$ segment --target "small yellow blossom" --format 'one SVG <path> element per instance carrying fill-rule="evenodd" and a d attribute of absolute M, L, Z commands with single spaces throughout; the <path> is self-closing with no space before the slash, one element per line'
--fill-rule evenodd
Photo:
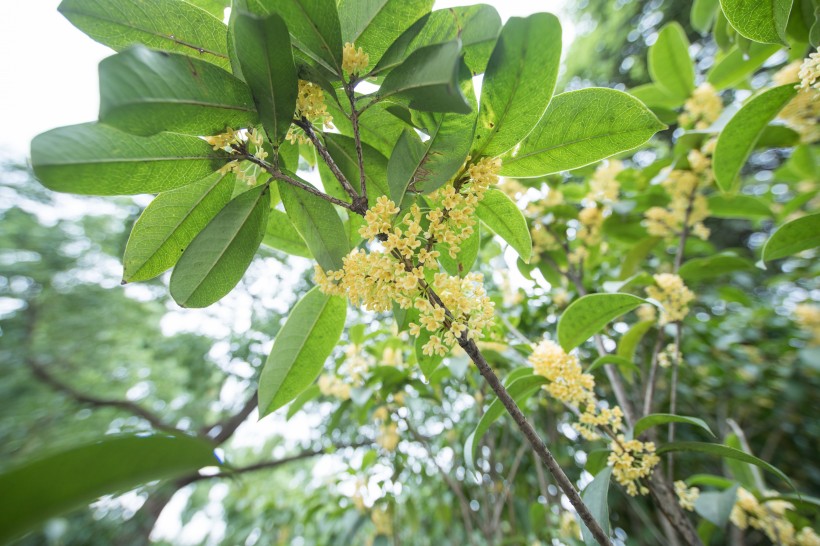
<path fill-rule="evenodd" d="M 679 124 L 686 128 L 694 128 L 700 130 L 706 129 L 714 123 L 720 115 L 723 109 L 723 104 L 719 95 L 713 86 L 709 83 L 703 83 L 694 90 L 691 96 L 684 104 L 684 111 L 679 115 L 678 120 Z"/>
<path fill-rule="evenodd" d="M 318 383 L 319 389 L 322 394 L 326 396 L 331 396 L 343 400 L 348 400 L 350 397 L 350 385 L 334 375 L 325 374 L 319 377 Z"/>
<path fill-rule="evenodd" d="M 574 513 L 567 511 L 562 511 L 560 516 L 559 533 L 562 538 L 578 540 L 582 538 L 581 529 L 576 517 Z"/>
<path fill-rule="evenodd" d="M 353 385 L 360 386 L 364 384 L 366 374 L 375 364 L 375 358 L 364 350 L 359 344 L 351 344 L 346 347 L 345 352 L 346 358 L 343 367 L 344 372 L 351 380 Z"/>
<path fill-rule="evenodd" d="M 600 202 L 605 201 L 612 202 L 617 201 L 620 185 L 616 177 L 624 169 L 623 164 L 620 160 L 615 159 L 611 160 L 607 160 L 598 167 L 590 180 L 590 191 L 586 198 L 590 200 Z"/>
<path fill-rule="evenodd" d="M 805 143 L 812 143 L 820 140 L 820 125 L 816 122 L 820 116 L 820 100 L 818 100 L 818 87 L 820 83 L 817 79 L 817 64 L 820 59 L 820 54 L 815 52 L 802 62 L 798 61 L 791 63 L 780 70 L 772 77 L 776 85 L 797 84 L 798 93 L 786 106 L 782 108 L 778 115 L 786 124 L 801 135 L 801 141 Z"/>
<path fill-rule="evenodd" d="M 611 452 L 608 458 L 608 465 L 613 468 L 613 476 L 619 484 L 625 487 L 629 495 L 634 496 L 638 494 L 644 495 L 648 494 L 648 488 L 640 484 L 639 480 L 649 477 L 655 467 L 660 461 L 659 457 L 655 454 L 655 446 L 653 442 L 642 442 L 634 439 L 627 441 L 623 435 L 618 435 L 616 440 L 611 443 Z"/>
<path fill-rule="evenodd" d="M 344 44 L 343 55 L 342 68 L 348 75 L 359 74 L 364 72 L 369 64 L 369 55 L 363 51 L 360 46 L 357 50 L 352 43 L 349 42 Z"/>
<path fill-rule="evenodd" d="M 299 119 L 305 119 L 314 126 L 328 128 L 332 127 L 332 117 L 327 110 L 323 91 L 317 84 L 299 79 L 296 107 L 294 116 Z M 295 125 L 291 125 L 286 137 L 291 143 L 297 143 L 304 144 L 311 143 L 309 139 L 301 128 Z"/>
<path fill-rule="evenodd" d="M 820 91 L 820 48 L 812 53 L 802 62 L 798 75 L 801 81 L 799 88 L 804 91 L 808 91 L 812 89 Z"/>
<path fill-rule="evenodd" d="M 811 527 L 803 527 L 798 534 L 792 522 L 787 518 L 786 511 L 795 509 L 791 503 L 780 500 L 773 500 L 761 502 L 750 492 L 741 487 L 737 492 L 737 498 L 730 515 L 730 521 L 740 529 L 746 529 L 750 527 L 759 531 L 768 537 L 773 543 L 791 546 L 816 546 L 820 541 Z M 777 492 L 767 491 L 764 496 L 774 496 Z"/>
<path fill-rule="evenodd" d="M 689 488 L 684 481 L 679 480 L 674 482 L 674 489 L 679 501 L 680 506 L 686 510 L 690 511 L 694 511 L 695 503 L 700 495 L 700 490 L 696 487 Z"/>
<path fill-rule="evenodd" d="M 601 230 L 604 220 L 603 209 L 594 206 L 592 207 L 586 207 L 581 210 L 579 214 L 579 221 L 581 225 L 577 233 L 577 239 L 586 245 L 593 246 L 600 243 L 602 235 Z"/>
<path fill-rule="evenodd" d="M 657 317 L 657 313 L 655 305 L 650 304 L 643 304 L 637 308 L 636 313 L 637 316 L 640 321 L 655 321 Z"/>
<path fill-rule="evenodd" d="M 678 170 L 672 170 L 669 174 L 663 185 L 670 197 L 670 202 L 667 208 L 659 207 L 652 207 L 645 212 L 647 230 L 650 235 L 667 238 L 679 236 L 683 230 L 684 224 L 689 227 L 692 234 L 707 240 L 710 231 L 701 223 L 709 216 L 708 201 L 698 190 L 705 178 L 698 176 L 694 171 Z"/>
<path fill-rule="evenodd" d="M 378 435 L 376 439 L 376 443 L 387 451 L 394 451 L 398 445 L 400 438 L 397 425 L 394 423 L 387 423 L 389 424 L 384 424 L 380 427 Z"/>
<path fill-rule="evenodd" d="M 809 304 L 800 304 L 795 307 L 794 313 L 796 321 L 802 328 L 812 336 L 811 340 L 811 344 L 816 345 L 820 345 L 820 306 Z"/>
<path fill-rule="evenodd" d="M 393 524 L 392 517 L 388 508 L 384 506 L 374 507 L 371 513 L 371 520 L 374 525 L 376 535 L 392 536 L 393 532 Z"/>
<path fill-rule="evenodd" d="M 669 343 L 658 355 L 658 364 L 663 368 L 667 368 L 671 366 L 674 362 L 680 362 L 682 358 L 680 353 L 676 351 L 676 345 L 673 343 Z"/>
<path fill-rule="evenodd" d="M 677 275 L 664 273 L 654 275 L 654 279 L 657 286 L 651 286 L 646 288 L 647 295 L 661 303 L 663 307 L 660 319 L 660 324 L 662 325 L 683 320 L 689 311 L 688 304 L 695 299 L 695 294 L 685 286 L 682 279 Z"/>

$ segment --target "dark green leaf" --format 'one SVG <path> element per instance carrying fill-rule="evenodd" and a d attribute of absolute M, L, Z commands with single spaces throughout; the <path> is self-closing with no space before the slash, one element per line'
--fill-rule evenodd
<path fill-rule="evenodd" d="M 207 61 L 226 69 L 230 68 L 227 51 L 226 36 L 227 29 L 222 21 L 207 12 L 188 3 L 177 0 L 153 0 L 149 2 L 138 0 L 63 0 L 58 9 L 71 23 L 96 41 L 119 51 L 135 44 L 142 44 L 154 49 L 178 53 Z"/>
<path fill-rule="evenodd" d="M 820 212 L 796 219 L 778 228 L 765 244 L 762 253 L 762 258 L 766 262 L 786 257 L 808 249 L 814 248 L 820 245 Z"/>
<path fill-rule="evenodd" d="M 494 188 L 489 188 L 476 208 L 476 214 L 480 220 L 496 234 L 506 241 L 519 255 L 524 262 L 529 262 L 532 251 L 532 240 L 525 218 L 516 204 L 503 192 Z"/>
<path fill-rule="evenodd" d="M 691 259 L 684 263 L 679 270 L 679 276 L 689 283 L 691 281 L 699 281 L 738 271 L 754 269 L 754 265 L 748 260 L 732 254 L 724 253 L 708 257 Z"/>
<path fill-rule="evenodd" d="M 621 371 L 624 375 L 634 373 L 640 374 L 641 372 L 639 368 L 631 361 L 624 357 L 617 355 L 606 355 L 599 357 L 587 368 L 586 373 L 591 373 L 597 369 L 605 365 L 614 365 L 621 369 Z"/>
<path fill-rule="evenodd" d="M 694 88 L 694 67 L 688 52 L 689 43 L 684 30 L 678 23 L 673 22 L 666 25 L 660 31 L 656 42 L 649 48 L 648 55 L 649 72 L 654 82 L 670 96 L 675 98 L 682 102 L 689 97 Z"/>
<path fill-rule="evenodd" d="M 347 305 L 343 298 L 325 295 L 316 286 L 305 295 L 293 309 L 275 339 L 271 352 L 262 371 L 259 382 L 259 403 L 260 417 L 266 416 L 294 399 L 312 383 L 321 372 L 323 365 L 338 341 L 344 328 Z"/>
<path fill-rule="evenodd" d="M 506 176 L 533 177 L 578 168 L 644 144 L 654 133 L 666 127 L 640 101 L 625 93 L 613 89 L 592 88 L 563 93 L 554 97 L 542 119 L 513 155 L 504 161 L 501 173 Z"/>
<path fill-rule="evenodd" d="M 690 13 L 690 22 L 693 28 L 698 31 L 701 35 L 708 33 L 719 9 L 719 0 L 694 0 Z"/>
<path fill-rule="evenodd" d="M 743 451 L 720 444 L 681 441 L 669 443 L 662 446 L 656 451 L 657 455 L 661 455 L 668 452 L 677 452 L 681 451 L 692 452 L 699 452 L 737 460 L 757 466 L 777 476 L 784 481 L 791 487 L 793 487 L 792 483 L 784 473 L 770 464 L 758 458 Z"/>
<path fill-rule="evenodd" d="M 792 5 L 792 0 L 720 0 L 722 10 L 729 22 L 739 34 L 753 41 L 764 43 L 775 43 L 786 44 L 785 31 Z"/>
<path fill-rule="evenodd" d="M 167 133 L 148 137 L 134 136 L 103 125 L 90 123 L 57 128 L 37 136 L 32 142 L 31 160 L 36 177 L 47 187 L 56 191 L 94 195 L 122 195 L 163 192 L 189 184 L 210 174 L 230 159 L 225 153 L 215 151 L 202 139 L 192 136 Z"/>
<path fill-rule="evenodd" d="M 275 209 L 271 210 L 262 244 L 292 255 L 308 258 L 313 258 L 311 252 L 285 212 Z"/>
<path fill-rule="evenodd" d="M 657 108 L 674 109 L 681 105 L 685 99 L 671 95 L 657 84 L 652 83 L 638 86 L 629 90 L 629 93 L 651 108 Z"/>
<path fill-rule="evenodd" d="M 388 185 L 388 159 L 377 150 L 363 142 L 362 147 L 366 183 L 369 203 L 373 205 L 378 197 L 384 195 L 390 196 Z M 324 135 L 327 148 L 342 172 L 354 187 L 359 190 L 360 173 L 357 154 L 354 139 L 343 135 L 328 133 Z M 338 183 L 334 177 L 333 182 Z"/>
<path fill-rule="evenodd" d="M 695 512 L 702 517 L 720 528 L 724 527 L 728 521 L 736 500 L 738 484 L 734 484 L 726 490 L 721 492 L 709 491 L 700 493 L 694 504 Z"/>
<path fill-rule="evenodd" d="M 561 54 L 562 36 L 560 23 L 556 17 L 547 13 L 538 13 L 525 18 L 511 17 L 503 28 L 489 61 L 482 85 L 479 116 L 474 139 L 472 157 L 498 156 L 511 149 L 526 137 L 536 125 L 550 102 L 556 83 Z"/>
<path fill-rule="evenodd" d="M 719 135 L 713 158 L 713 167 L 717 185 L 724 192 L 734 191 L 738 184 L 737 179 L 742 167 L 746 162 L 762 132 L 768 124 L 777 114 L 796 94 L 795 87 L 792 83 L 766 90 L 752 98 L 733 116 Z"/>
<path fill-rule="evenodd" d="M 209 63 L 181 55 L 153 51 L 141 46 L 136 46 L 100 62 L 100 121 L 130 133 L 147 136 L 163 131 L 200 135 L 210 135 L 224 132 L 226 127 L 238 128 L 252 126 L 257 118 L 252 98 L 246 85 L 229 73 Z"/>
<path fill-rule="evenodd" d="M 612 471 L 612 467 L 606 467 L 598 473 L 592 481 L 587 485 L 582 494 L 582 499 L 587 506 L 591 514 L 607 536 L 610 534 L 610 528 L 608 508 L 608 494 L 610 479 Z M 584 543 L 589 546 L 594 546 L 598 544 L 597 540 L 593 536 L 582 520 L 580 524 Z"/>
<path fill-rule="evenodd" d="M 771 218 L 772 214 L 771 210 L 769 206 L 756 197 L 747 195 L 737 195 L 715 194 L 708 197 L 708 207 L 710 216 L 721 218 L 732 218 L 753 220 L 758 219 Z"/>
<path fill-rule="evenodd" d="M 699 427 L 707 432 L 714 437 L 716 437 L 706 422 L 699 418 L 679 415 L 655 413 L 647 415 L 638 420 L 635 424 L 633 430 L 634 437 L 637 438 L 647 429 L 660 425 L 671 423 L 684 423 L 693 425 Z"/>
<path fill-rule="evenodd" d="M 614 319 L 646 302 L 646 300 L 629 294 L 612 293 L 610 294 L 590 294 L 582 297 L 570 304 L 559 319 L 557 331 L 558 342 L 565 351 L 570 351 L 597 333 L 609 322 Z"/>
<path fill-rule="evenodd" d="M 197 182 L 171 191 L 159 194 L 146 208 L 133 227 L 127 243 L 123 260 L 124 269 L 123 282 L 134 282 L 148 280 L 160 274 L 176 264 L 185 249 L 195 237 L 231 199 L 235 176 L 215 173 Z"/>
<path fill-rule="evenodd" d="M 409 101 L 409 107 L 418 110 L 432 112 L 452 112 L 466 114 L 471 112 L 471 108 L 459 85 L 459 78 L 461 58 L 461 43 L 459 39 L 447 42 L 419 48 L 407 57 L 402 64 L 392 70 L 385 79 L 378 93 L 379 100 L 394 97 Z"/>
<path fill-rule="evenodd" d="M 343 41 L 352 43 L 357 47 L 362 47 L 363 51 L 369 55 L 371 66 L 375 66 L 387 50 L 401 34 L 430 11 L 433 5 L 433 0 L 341 0 L 338 7 Z"/>
<path fill-rule="evenodd" d="M 781 48 L 776 45 L 752 43 L 747 53 L 736 47 L 714 65 L 707 74 L 707 81 L 713 85 L 716 89 L 721 90 L 736 85 L 753 73 L 770 57 Z"/>
<path fill-rule="evenodd" d="M 343 266 L 343 259 L 350 251 L 349 243 L 345 234 L 345 229 L 341 219 L 333 206 L 328 202 L 317 196 L 285 183 L 281 182 L 279 186 L 281 198 L 288 216 L 296 229 L 304 240 L 308 248 L 324 271 L 340 270 Z"/>
<path fill-rule="evenodd" d="M 251 262 L 263 238 L 270 209 L 270 193 L 267 183 L 243 193 L 225 206 L 190 243 L 181 256 L 170 278 L 170 293 L 179 305 L 194 308 L 205 307 L 219 300 L 232 290 L 241 279 Z"/>
<path fill-rule="evenodd" d="M 120 493 L 151 481 L 167 479 L 195 473 L 199 468 L 218 464 L 212 445 L 202 440 L 186 436 L 111 436 L 96 442 L 68 449 L 4 471 L 0 476 L 0 490 L 4 491 L 0 499 L 0 541 L 6 543 L 52 518 L 93 501 L 102 495 Z"/>
<path fill-rule="evenodd" d="M 261 121 L 269 138 L 275 146 L 282 142 L 293 119 L 298 89 L 296 70 L 293 60 L 290 41 L 288 35 L 288 28 L 278 15 L 271 14 L 262 19 L 250 14 L 241 12 L 231 15 L 231 25 L 234 33 L 235 47 L 238 60 L 244 78 L 250 88 Z"/>

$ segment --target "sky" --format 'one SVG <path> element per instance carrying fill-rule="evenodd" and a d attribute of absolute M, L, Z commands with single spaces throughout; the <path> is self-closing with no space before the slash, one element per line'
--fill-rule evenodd
<path fill-rule="evenodd" d="M 0 157 L 20 159 L 29 155 L 29 143 L 34 136 L 55 127 L 95 120 L 98 112 L 99 100 L 97 64 L 114 51 L 95 42 L 74 27 L 56 11 L 60 0 L 9 1 L 0 20 L 0 50 L 5 52 L 0 75 Z M 504 20 L 512 16 L 523 16 L 538 11 L 550 11 L 560 16 L 560 10 L 567 0 L 483 0 L 495 6 Z M 435 9 L 473 3 L 468 0 L 438 0 Z M 571 26 L 563 21 L 565 47 L 573 35 Z"/>

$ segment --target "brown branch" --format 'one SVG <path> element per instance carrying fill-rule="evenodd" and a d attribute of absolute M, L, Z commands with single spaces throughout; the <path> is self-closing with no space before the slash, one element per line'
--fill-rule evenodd
<path fill-rule="evenodd" d="M 223 420 L 204 427 L 201 432 L 202 435 L 210 436 L 217 446 L 222 444 L 228 440 L 234 433 L 239 426 L 243 423 L 257 406 L 258 402 L 256 392 L 245 402 L 240 411 Z"/>
<path fill-rule="evenodd" d="M 654 345 L 650 363 L 650 372 L 648 376 L 645 391 L 644 398 L 643 415 L 645 416 L 651 413 L 654 400 L 657 373 L 659 368 L 659 357 L 664 339 L 664 332 L 662 327 L 659 329 L 655 344 Z"/>
<path fill-rule="evenodd" d="M 360 172 L 360 195 L 363 201 L 367 204 L 367 196 L 366 179 L 364 167 L 362 143 L 360 134 L 359 121 L 359 113 L 356 106 L 355 93 L 354 89 L 356 80 L 352 79 L 345 87 L 346 92 L 351 106 L 351 113 L 350 118 L 352 126 L 358 161 L 358 165 Z"/>

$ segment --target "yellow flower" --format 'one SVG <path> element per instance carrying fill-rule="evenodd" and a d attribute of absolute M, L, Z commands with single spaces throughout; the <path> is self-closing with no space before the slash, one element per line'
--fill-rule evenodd
<path fill-rule="evenodd" d="M 647 295 L 661 303 L 663 307 L 660 319 L 660 324 L 662 325 L 683 320 L 689 311 L 688 304 L 695 299 L 694 293 L 686 287 L 682 279 L 677 275 L 665 273 L 653 275 L 657 286 L 651 286 L 646 288 Z"/>
<path fill-rule="evenodd" d="M 580 527 L 574 513 L 567 511 L 562 511 L 560 518 L 559 533 L 563 538 L 579 540 L 582 536 Z"/>
<path fill-rule="evenodd" d="M 674 482 L 674 488 L 679 501 L 680 506 L 686 510 L 694 511 L 694 505 L 700 494 L 699 488 L 695 487 L 689 488 L 684 481 L 679 480 Z"/>
<path fill-rule="evenodd" d="M 811 341 L 812 345 L 820 345 L 820 306 L 809 304 L 800 304 L 795 307 L 794 313 L 796 322 L 812 336 Z"/>
<path fill-rule="evenodd" d="M 579 214 L 579 221 L 581 226 L 577 233 L 577 239 L 587 245 L 595 245 L 601 242 L 601 230 L 604 218 L 602 209 L 594 206 L 583 208 Z"/>
<path fill-rule="evenodd" d="M 616 178 L 619 173 L 624 169 L 623 164 L 620 160 L 615 159 L 611 160 L 607 160 L 598 167 L 590 180 L 590 191 L 586 198 L 593 201 L 617 201 L 620 185 Z"/>
<path fill-rule="evenodd" d="M 363 51 L 360 46 L 357 50 L 352 43 L 349 42 L 344 44 L 343 55 L 342 68 L 348 75 L 359 74 L 365 71 L 369 63 L 369 55 Z"/>
<path fill-rule="evenodd" d="M 377 444 L 388 451 L 394 451 L 399 443 L 400 439 L 397 426 L 394 422 L 380 426 L 379 433 L 376 439 Z"/>
<path fill-rule="evenodd" d="M 815 52 L 802 62 L 796 61 L 784 67 L 773 76 L 774 84 L 779 85 L 785 85 L 791 83 L 798 84 L 798 94 L 779 112 L 778 117 L 801 135 L 801 141 L 805 143 L 812 143 L 820 139 L 820 125 L 816 122 L 820 115 L 820 100 L 818 100 L 818 62 L 820 62 L 820 54 Z"/>
<path fill-rule="evenodd" d="M 808 91 L 812 89 L 820 91 L 820 48 L 812 53 L 802 62 L 798 75 L 801 81 L 799 88 L 804 91 Z"/>
<path fill-rule="evenodd" d="M 650 476 L 654 468 L 660 461 L 659 457 L 655 454 L 655 446 L 653 442 L 642 442 L 634 439 L 627 441 L 623 435 L 618 435 L 616 440 L 611 443 L 611 452 L 608 458 L 608 465 L 613 468 L 613 475 L 617 482 L 626 488 L 628 494 L 634 496 L 638 494 L 644 495 L 648 493 L 648 488 L 640 484 L 639 480 Z"/>
<path fill-rule="evenodd" d="M 350 397 L 350 385 L 333 375 L 323 374 L 325 375 L 320 376 L 318 383 L 319 389 L 323 395 L 335 397 L 341 400 L 348 400 Z"/>
<path fill-rule="evenodd" d="M 375 506 L 371 512 L 371 520 L 374 525 L 376 535 L 392 536 L 393 532 L 393 524 L 391 515 L 388 508 L 383 506 L 376 508 Z"/>
<path fill-rule="evenodd" d="M 688 128 L 694 128 L 700 130 L 706 129 L 715 122 L 720 115 L 723 109 L 723 104 L 719 95 L 713 86 L 709 83 L 703 83 L 694 90 L 691 97 L 684 103 L 684 111 L 678 116 L 678 121 L 681 126 Z"/>

